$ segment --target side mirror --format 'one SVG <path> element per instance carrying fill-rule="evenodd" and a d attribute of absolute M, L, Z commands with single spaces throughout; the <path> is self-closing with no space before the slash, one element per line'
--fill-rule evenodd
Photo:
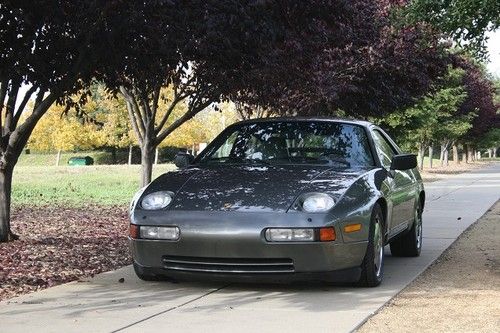
<path fill-rule="evenodd" d="M 193 162 L 194 158 L 195 157 L 191 155 L 192 154 L 179 152 L 180 153 L 177 153 L 174 159 L 174 164 L 179 168 L 185 168 L 191 164 Z"/>
<path fill-rule="evenodd" d="M 398 155 L 394 155 L 392 160 L 390 168 L 392 170 L 405 170 L 412 169 L 417 167 L 417 156 L 413 154 L 402 154 Z"/>

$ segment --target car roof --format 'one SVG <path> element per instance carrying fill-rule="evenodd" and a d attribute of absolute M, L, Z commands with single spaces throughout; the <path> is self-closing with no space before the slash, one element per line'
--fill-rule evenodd
<path fill-rule="evenodd" d="M 240 121 L 233 124 L 232 126 L 246 124 L 260 123 L 271 122 L 306 122 L 310 121 L 321 122 L 329 122 L 350 124 L 359 125 L 364 127 L 368 127 L 374 124 L 370 122 L 362 120 L 348 119 L 340 118 L 318 117 L 272 117 L 268 118 L 259 118 Z"/>

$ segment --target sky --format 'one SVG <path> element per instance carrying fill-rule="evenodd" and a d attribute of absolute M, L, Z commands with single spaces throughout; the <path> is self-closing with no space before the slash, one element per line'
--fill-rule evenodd
<path fill-rule="evenodd" d="M 489 63 L 487 64 L 487 68 L 490 73 L 499 78 L 500 78 L 500 29 L 496 29 L 498 30 L 488 33 L 489 41 L 488 39 L 487 45 L 489 56 Z"/>

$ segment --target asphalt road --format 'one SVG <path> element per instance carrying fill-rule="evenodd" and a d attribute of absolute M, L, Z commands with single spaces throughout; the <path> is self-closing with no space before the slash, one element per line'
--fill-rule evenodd
<path fill-rule="evenodd" d="M 376 288 L 336 287 L 312 285 L 288 286 L 192 283 L 144 282 L 138 280 L 130 267 L 102 274 L 86 282 L 75 282 L 19 297 L 0 303 L 0 331 L 5 332 L 132 332 L 168 331 L 173 332 L 302 332 L 310 330 L 317 332 L 349 332 L 356 328 L 416 277 L 442 253 L 467 227 L 487 211 L 500 197 L 500 162 L 486 168 L 435 182 L 426 185 L 427 203 L 424 212 L 424 240 L 422 254 L 419 258 L 393 258 L 386 247 L 385 279 L 382 285 Z M 125 283 L 117 282 L 123 276 Z"/>

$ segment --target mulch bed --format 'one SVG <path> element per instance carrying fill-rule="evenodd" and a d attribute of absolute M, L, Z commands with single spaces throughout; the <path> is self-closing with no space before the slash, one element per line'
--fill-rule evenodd
<path fill-rule="evenodd" d="M 12 213 L 12 229 L 14 233 L 20 236 L 19 240 L 7 243 L 0 243 L 0 301 L 19 295 L 86 277 L 91 277 L 96 274 L 115 269 L 131 263 L 127 240 L 128 224 L 128 213 L 125 207 L 109 207 L 89 206 L 82 208 L 74 208 L 45 206 L 43 207 L 16 207 Z"/>

